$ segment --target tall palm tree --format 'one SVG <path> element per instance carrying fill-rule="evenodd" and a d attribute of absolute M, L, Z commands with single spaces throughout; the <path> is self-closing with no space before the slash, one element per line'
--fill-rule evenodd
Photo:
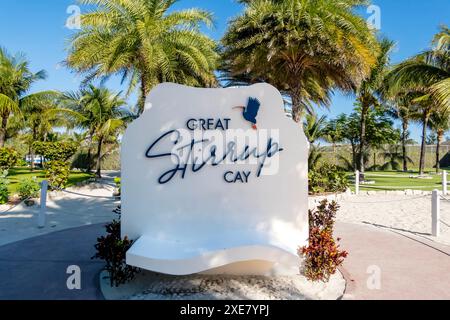
<path fill-rule="evenodd" d="M 436 173 L 438 173 L 440 169 L 440 147 L 442 142 L 444 138 L 445 132 L 450 129 L 450 109 L 446 112 L 434 112 L 430 117 L 430 127 L 436 134 L 437 141 L 435 154 L 436 156 L 435 161 L 435 165 Z"/>
<path fill-rule="evenodd" d="M 201 25 L 212 26 L 212 15 L 204 10 L 190 9 L 181 11 L 169 12 L 176 0 L 78 0 L 83 4 L 95 6 L 95 10 L 81 15 L 81 20 L 83 29 L 72 38 L 66 63 L 75 70 L 87 74 L 87 80 L 98 77 L 106 79 L 110 75 L 120 74 L 123 81 L 129 80 L 129 94 L 138 84 L 140 88 L 139 110 L 143 111 L 145 97 L 154 85 L 163 82 L 172 82 L 195 86 L 213 86 L 216 82 L 214 72 L 218 56 L 215 42 L 200 32 Z"/>
<path fill-rule="evenodd" d="M 350 91 L 365 77 L 374 63 L 379 47 L 373 32 L 368 27 L 364 19 L 355 14 L 353 10 L 356 6 L 366 4 L 365 0 L 251 0 L 243 1 L 246 5 L 245 12 L 232 21 L 222 41 L 224 46 L 222 69 L 224 73 L 224 78 L 233 83 L 240 82 L 251 83 L 264 81 L 270 83 L 291 97 L 292 103 L 292 113 L 294 121 L 301 124 L 302 117 L 306 111 L 312 113 L 313 104 L 329 106 L 332 90 L 337 88 Z"/>
<path fill-rule="evenodd" d="M 402 154 L 403 172 L 408 172 L 408 158 L 406 145 L 410 142 L 409 135 L 410 137 L 409 126 L 411 120 L 417 119 L 418 115 L 414 113 L 413 103 L 414 95 L 413 93 L 400 93 L 398 94 L 386 99 L 389 103 L 389 107 L 387 113 L 395 119 L 399 119 L 401 122 L 401 140 Z"/>
<path fill-rule="evenodd" d="M 414 100 L 421 111 L 422 115 L 421 119 L 422 123 L 422 142 L 419 172 L 422 176 L 424 172 L 426 132 L 430 115 L 435 111 L 442 112 L 446 112 L 450 107 L 450 44 L 449 40 L 450 32 L 447 27 L 443 27 L 441 32 L 435 36 L 433 41 L 434 47 L 405 61 L 394 68 L 387 78 L 387 83 L 391 96 L 405 91 L 416 92 L 419 96 Z"/>
<path fill-rule="evenodd" d="M 356 91 L 360 114 L 360 129 L 358 167 L 361 174 L 361 180 L 364 180 L 365 162 L 363 155 L 367 146 L 366 143 L 366 132 L 367 118 L 371 108 L 375 109 L 380 107 L 379 93 L 380 93 L 383 83 L 384 78 L 387 73 L 389 65 L 389 56 L 394 44 L 391 40 L 383 39 L 380 43 L 380 52 L 375 63 L 371 69 L 367 78 L 364 79 L 358 87 Z"/>
<path fill-rule="evenodd" d="M 15 55 L 10 55 L 5 49 L 0 47 L 0 137 L 0 147 L 4 146 L 7 139 L 7 135 L 8 121 L 12 115 L 23 116 L 23 110 L 41 102 L 46 101 L 54 97 L 58 94 L 53 91 L 45 91 L 29 94 L 28 93 L 31 87 L 36 81 L 45 79 L 47 74 L 43 70 L 33 73 L 29 67 L 29 63 L 25 58 L 23 54 L 19 53 Z"/>
<path fill-rule="evenodd" d="M 125 107 L 126 103 L 120 96 L 120 93 L 114 93 L 104 87 L 97 87 L 91 85 L 77 93 L 66 93 L 63 100 L 68 108 L 63 110 L 67 116 L 72 117 L 79 127 L 87 131 L 91 137 L 91 141 L 96 141 L 97 144 L 96 157 L 97 162 L 96 167 L 96 176 L 101 179 L 101 168 L 102 148 L 105 143 L 114 139 L 115 135 L 123 128 L 132 115 Z"/>

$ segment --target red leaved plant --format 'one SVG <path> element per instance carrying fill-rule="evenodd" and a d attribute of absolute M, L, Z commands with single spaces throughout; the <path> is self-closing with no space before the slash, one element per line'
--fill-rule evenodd
<path fill-rule="evenodd" d="M 325 282 L 329 281 L 331 275 L 335 274 L 337 267 L 341 265 L 348 254 L 346 251 L 339 251 L 340 246 L 336 243 L 340 241 L 339 237 L 335 242 L 333 237 L 334 221 L 337 212 L 339 208 L 338 204 L 334 201 L 329 204 L 327 200 L 323 200 L 315 210 L 309 210 L 309 245 L 298 249 L 298 255 L 305 258 L 303 273 L 310 281 L 321 281 Z"/>

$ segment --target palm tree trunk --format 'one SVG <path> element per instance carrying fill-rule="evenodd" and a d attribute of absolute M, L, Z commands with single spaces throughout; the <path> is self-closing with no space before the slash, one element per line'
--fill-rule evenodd
<path fill-rule="evenodd" d="M 34 171 L 35 168 L 34 161 L 35 156 L 33 147 L 32 146 L 33 142 L 36 141 L 37 141 L 37 131 L 35 127 L 36 126 L 33 126 L 32 133 L 32 137 L 33 141 L 29 146 L 29 152 L 31 159 L 30 171 Z"/>
<path fill-rule="evenodd" d="M 302 114 L 301 99 L 300 95 L 297 90 L 293 90 L 290 95 L 291 95 L 292 105 L 292 117 L 295 122 L 300 124 L 301 127 L 303 127 L 301 120 L 302 120 Z"/>
<path fill-rule="evenodd" d="M 408 170 L 407 156 L 406 147 L 406 142 L 408 126 L 408 121 L 405 119 L 403 119 L 402 122 L 402 149 L 403 167 L 403 172 L 407 172 Z"/>
<path fill-rule="evenodd" d="M 97 178 L 101 178 L 101 151 L 103 140 L 103 138 L 100 138 L 98 142 L 97 151 L 97 163 L 96 176 Z"/>
<path fill-rule="evenodd" d="M 357 159 L 356 146 L 354 142 L 352 140 L 351 142 L 352 156 L 352 160 L 353 166 L 356 171 L 357 168 Z"/>
<path fill-rule="evenodd" d="M 436 164 L 435 162 L 436 173 L 439 173 L 440 167 L 440 147 L 444 132 L 442 130 L 438 130 L 437 133 L 437 138 L 436 155 Z"/>
<path fill-rule="evenodd" d="M 360 132 L 360 136 L 359 157 L 359 168 L 358 168 L 360 172 L 360 181 L 364 181 L 364 173 L 365 169 L 364 160 L 364 151 L 366 143 L 366 118 L 368 110 L 368 107 L 362 102 L 361 117 Z"/>
<path fill-rule="evenodd" d="M 423 175 L 424 173 L 425 158 L 426 144 L 426 137 L 428 122 L 429 117 L 428 115 L 428 111 L 424 111 L 422 119 L 423 128 L 422 129 L 422 134 L 421 149 L 420 158 L 419 171 L 419 175 Z"/>
<path fill-rule="evenodd" d="M 4 114 L 2 118 L 2 121 L 0 129 L 0 147 L 3 148 L 6 142 L 6 135 L 7 125 L 9 114 Z"/>
<path fill-rule="evenodd" d="M 86 162 L 86 172 L 89 173 L 91 172 L 92 164 L 92 155 L 91 146 L 89 146 L 88 149 L 87 157 Z"/>
<path fill-rule="evenodd" d="M 374 150 L 373 157 L 373 171 L 376 171 L 376 162 L 377 154 L 376 150 Z"/>
<path fill-rule="evenodd" d="M 93 135 L 91 132 L 89 135 L 89 141 L 87 157 L 86 162 L 86 172 L 89 173 L 91 172 L 92 168 L 92 147 Z"/>
<path fill-rule="evenodd" d="M 148 93 L 149 89 L 148 90 L 147 82 L 145 78 L 145 75 L 141 75 L 141 81 L 140 79 L 141 84 L 139 101 L 138 102 L 139 114 L 142 114 L 144 110 L 146 97 Z"/>
<path fill-rule="evenodd" d="M 334 163 L 334 164 L 336 167 L 338 163 L 337 162 L 337 151 L 336 144 L 334 141 L 332 145 L 333 147 Z"/>

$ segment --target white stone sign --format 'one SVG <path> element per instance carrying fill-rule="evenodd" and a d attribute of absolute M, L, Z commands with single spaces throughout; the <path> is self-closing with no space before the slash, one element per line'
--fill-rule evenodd
<path fill-rule="evenodd" d="M 284 114 L 281 94 L 269 84 L 258 84 L 247 87 L 216 89 L 198 89 L 166 82 L 154 88 L 147 98 L 143 114 L 129 126 L 123 138 L 122 151 L 122 235 L 137 240 L 127 254 L 127 264 L 158 272 L 178 275 L 202 272 L 244 274 L 287 273 L 298 272 L 299 262 L 296 252 L 298 247 L 307 243 L 308 235 L 307 171 L 308 143 L 301 128 Z"/>

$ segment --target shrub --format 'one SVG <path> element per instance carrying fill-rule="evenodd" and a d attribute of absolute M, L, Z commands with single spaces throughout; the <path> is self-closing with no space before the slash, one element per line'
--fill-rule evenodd
<path fill-rule="evenodd" d="M 15 166 L 24 167 L 28 166 L 28 162 L 23 159 L 24 158 L 19 158 L 16 164 L 15 165 Z"/>
<path fill-rule="evenodd" d="M 133 242 L 126 237 L 122 240 L 120 233 L 120 221 L 115 220 L 111 223 L 106 225 L 107 235 L 97 239 L 97 243 L 95 246 L 97 253 L 91 258 L 103 259 L 106 263 L 105 269 L 109 274 L 111 286 L 118 286 L 132 280 L 139 269 L 126 264 L 126 251 L 132 246 Z"/>
<path fill-rule="evenodd" d="M 339 169 L 334 165 L 330 164 L 323 164 L 322 166 L 316 169 L 309 171 L 309 192 L 313 194 L 330 192 L 334 193 L 339 192 L 344 192 L 349 186 L 347 178 L 345 172 Z"/>
<path fill-rule="evenodd" d="M 9 193 L 8 189 L 9 181 L 7 178 L 8 172 L 7 170 L 4 170 L 0 176 L 0 204 L 4 204 L 8 202 L 9 198 Z"/>
<path fill-rule="evenodd" d="M 40 186 L 38 182 L 36 176 L 31 178 L 22 179 L 19 183 L 18 186 L 17 191 L 21 200 L 24 200 L 28 198 L 34 198 L 38 197 L 40 189 Z"/>
<path fill-rule="evenodd" d="M 337 267 L 341 265 L 348 254 L 346 251 L 340 251 L 337 243 L 341 240 L 338 238 L 336 242 L 333 237 L 334 220 L 339 207 L 336 202 L 329 203 L 326 199 L 320 203 L 316 210 L 309 210 L 309 245 L 298 249 L 298 255 L 305 258 L 304 268 L 302 272 L 310 281 L 319 281 L 328 282 L 331 275 L 335 274 Z"/>
<path fill-rule="evenodd" d="M 63 141 L 59 142 L 33 142 L 33 148 L 36 153 L 42 155 L 46 160 L 51 161 L 67 161 L 74 155 L 78 148 L 78 143 L 70 141 Z"/>
<path fill-rule="evenodd" d="M 57 188 L 63 188 L 66 186 L 70 173 L 70 166 L 67 162 L 54 160 L 55 161 L 50 161 L 46 163 L 46 176 L 48 180 L 50 187 L 54 189 Z"/>
<path fill-rule="evenodd" d="M 18 164 L 19 157 L 18 153 L 13 148 L 3 147 L 4 148 L 0 148 L 0 169 L 7 170 L 14 166 Z"/>
<path fill-rule="evenodd" d="M 85 170 L 91 169 L 93 166 L 93 159 L 92 155 L 90 159 L 89 160 L 88 153 L 81 151 L 83 152 L 78 152 L 74 157 L 71 164 L 71 167 L 74 168 Z"/>
<path fill-rule="evenodd" d="M 115 189 L 116 196 L 120 196 L 121 192 L 121 178 L 119 177 L 115 177 L 114 180 L 114 182 L 116 186 L 116 191 Z"/>

